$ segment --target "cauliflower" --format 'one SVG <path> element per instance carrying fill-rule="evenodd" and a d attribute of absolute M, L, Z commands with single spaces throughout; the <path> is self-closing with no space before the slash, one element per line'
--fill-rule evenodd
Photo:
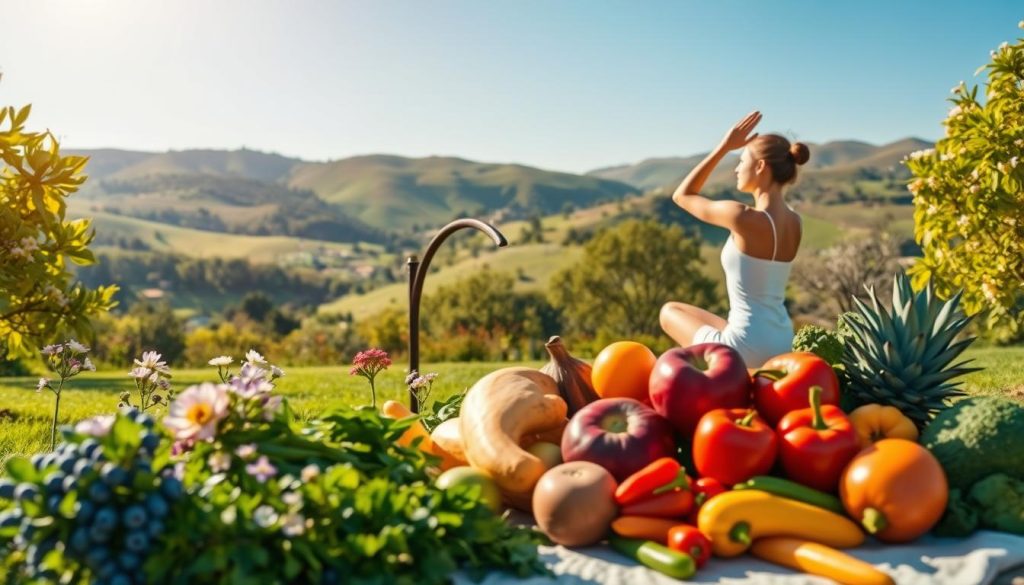
<path fill-rule="evenodd" d="M 815 325 L 807 325 L 799 330 L 793 340 L 793 350 L 815 353 L 831 365 L 839 364 L 843 358 L 844 342 L 836 333 Z"/>

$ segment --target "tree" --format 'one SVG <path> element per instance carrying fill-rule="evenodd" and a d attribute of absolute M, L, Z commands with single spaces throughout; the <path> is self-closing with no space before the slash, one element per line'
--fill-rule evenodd
<path fill-rule="evenodd" d="M 939 140 L 934 148 L 912 153 L 905 162 L 913 176 L 908 186 L 915 206 L 915 238 L 922 248 L 923 256 L 910 270 L 915 288 L 922 288 L 931 277 L 940 296 L 948 297 L 963 288 L 962 306 L 969 313 L 981 313 L 986 328 L 1004 327 L 1020 332 L 1024 301 L 1024 165 L 1024 94 L 1019 89 L 1024 76 L 1024 38 L 1014 44 L 1004 43 L 992 54 L 992 61 L 984 67 L 988 77 L 982 104 L 977 85 L 968 88 L 963 82 L 953 89 L 952 108 L 944 122 L 947 137 Z"/>
<path fill-rule="evenodd" d="M 827 314 L 821 315 L 828 321 L 834 321 L 837 314 L 853 310 L 853 296 L 864 296 L 866 286 L 873 286 L 880 292 L 891 286 L 893 275 L 899 268 L 898 259 L 898 244 L 886 233 L 878 232 L 869 236 L 836 245 L 822 250 L 811 256 L 802 258 L 798 262 L 793 273 L 793 280 L 803 292 L 811 295 L 816 303 L 826 308 Z"/>
<path fill-rule="evenodd" d="M 92 290 L 77 282 L 68 267 L 68 261 L 81 265 L 93 264 L 95 260 L 88 247 L 94 236 L 88 219 L 66 220 L 66 199 L 87 179 L 82 173 L 88 158 L 77 156 L 61 156 L 58 142 L 50 132 L 34 133 L 25 131 L 25 124 L 30 112 L 30 105 L 19 110 L 9 106 L 0 110 L 0 259 L 0 352 L 11 358 L 31 355 L 35 349 L 66 333 L 88 338 L 91 332 L 90 317 L 109 310 L 114 304 L 115 286 L 100 286 Z"/>
<path fill-rule="evenodd" d="M 601 231 L 584 246 L 584 257 L 580 262 L 557 273 L 551 280 L 550 294 L 554 306 L 563 311 L 567 323 L 574 332 L 592 335 L 602 333 L 620 338 L 626 338 L 642 335 L 660 336 L 659 311 L 664 303 L 671 300 L 679 300 L 705 307 L 716 308 L 718 301 L 715 282 L 703 274 L 699 242 L 687 236 L 681 227 L 664 225 L 653 220 L 628 220 L 614 227 Z"/>

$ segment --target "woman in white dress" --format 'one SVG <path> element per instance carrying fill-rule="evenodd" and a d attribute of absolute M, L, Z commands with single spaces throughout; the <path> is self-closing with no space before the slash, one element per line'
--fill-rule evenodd
<path fill-rule="evenodd" d="M 798 165 L 806 163 L 810 155 L 807 146 L 799 142 L 791 144 L 786 138 L 775 134 L 759 135 L 751 132 L 762 118 L 756 110 L 735 125 L 712 152 L 688 174 L 673 194 L 673 201 L 700 220 L 730 230 L 730 235 L 722 250 L 721 259 L 725 274 L 730 307 L 727 320 L 701 308 L 680 302 L 668 302 L 661 308 L 660 321 L 663 330 L 682 347 L 708 342 L 719 342 L 736 348 L 749 367 L 758 367 L 773 356 L 790 351 L 793 337 L 792 323 L 784 305 L 784 294 L 792 262 L 798 251 L 802 235 L 800 216 L 786 204 L 784 188 L 796 179 Z M 738 189 L 753 196 L 753 206 L 730 200 L 713 201 L 699 194 L 700 190 L 715 167 L 727 153 L 740 148 L 744 148 L 735 171 Z"/>

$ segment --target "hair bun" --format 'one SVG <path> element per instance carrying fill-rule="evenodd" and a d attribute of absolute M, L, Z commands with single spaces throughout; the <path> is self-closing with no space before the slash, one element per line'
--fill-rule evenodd
<path fill-rule="evenodd" d="M 789 152 L 797 165 L 804 165 L 809 159 L 809 149 L 803 142 L 796 142 L 791 145 Z"/>

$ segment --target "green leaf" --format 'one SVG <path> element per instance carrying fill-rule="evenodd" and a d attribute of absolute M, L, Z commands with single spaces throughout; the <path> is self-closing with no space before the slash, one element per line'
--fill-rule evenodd
<path fill-rule="evenodd" d="M 14 480 L 20 482 L 40 482 L 39 473 L 28 459 L 21 457 L 13 457 L 7 461 L 6 466 L 8 475 Z"/>

